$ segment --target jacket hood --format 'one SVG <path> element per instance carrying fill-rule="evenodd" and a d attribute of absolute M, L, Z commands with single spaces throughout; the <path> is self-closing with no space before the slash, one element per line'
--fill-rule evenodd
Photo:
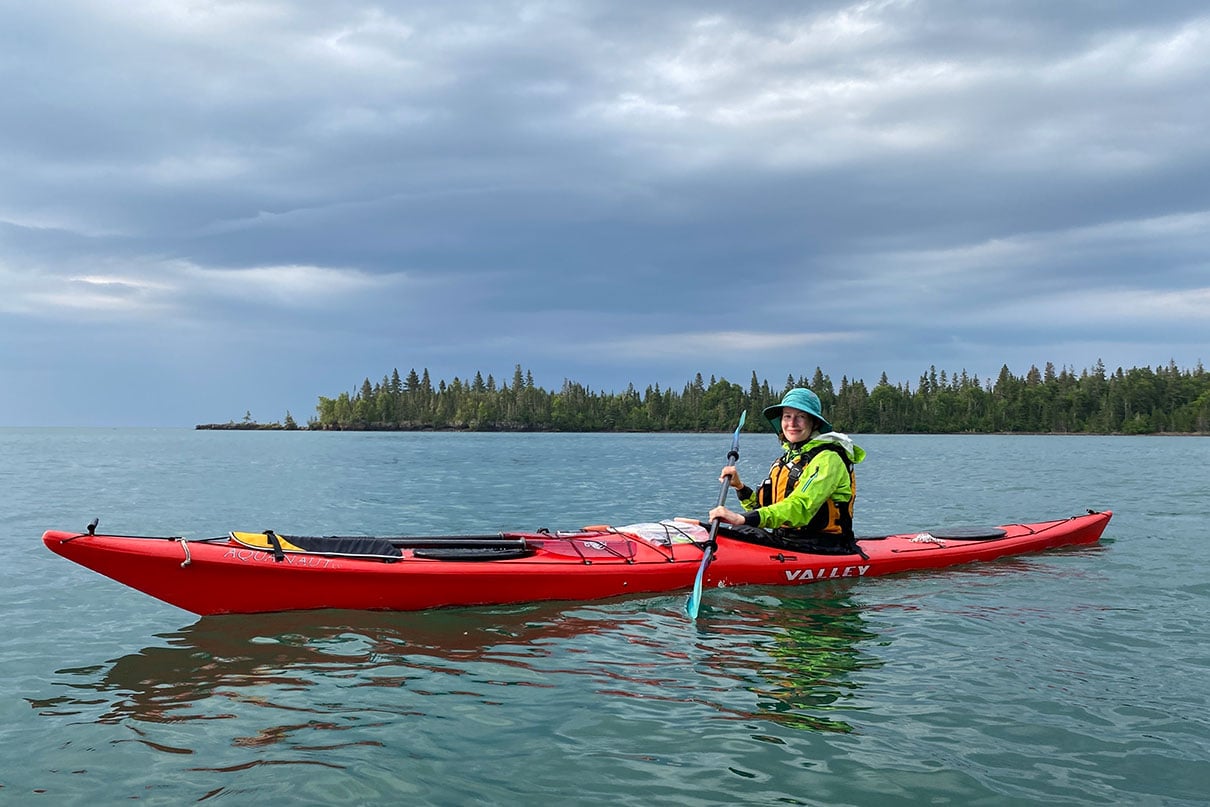
<path fill-rule="evenodd" d="M 802 450 L 806 450 L 815 445 L 822 443 L 831 443 L 840 446 L 848 456 L 851 462 L 855 464 L 862 462 L 866 456 L 866 452 L 861 447 L 856 445 L 847 434 L 832 431 L 817 433 L 801 446 Z M 782 444 L 789 447 L 788 443 Z"/>

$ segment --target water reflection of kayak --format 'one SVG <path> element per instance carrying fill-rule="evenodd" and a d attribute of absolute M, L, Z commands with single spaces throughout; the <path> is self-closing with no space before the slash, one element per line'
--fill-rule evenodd
<path fill-rule="evenodd" d="M 147 724 L 136 728 L 141 741 L 172 753 L 189 753 L 199 733 L 231 734 L 234 745 L 259 746 L 312 736 L 315 729 L 365 728 L 388 713 L 407 716 L 440 714 L 451 694 L 481 702 L 527 702 L 528 695 L 508 694 L 520 686 L 600 693 L 609 698 L 638 698 L 645 704 L 663 699 L 704 703 L 725 719 L 768 721 L 811 730 L 849 731 L 842 718 L 856 690 L 852 673 L 879 665 L 878 658 L 859 648 L 877 637 L 865 627 L 859 608 L 834 586 L 799 591 L 752 588 L 728 592 L 726 612 L 687 631 L 679 615 L 680 598 L 615 602 L 570 608 L 561 603 L 407 612 L 326 611 L 201 617 L 191 624 L 156 636 L 153 644 L 102 664 L 57 670 L 59 695 L 30 703 L 45 715 L 79 715 L 99 723 L 161 724 L 175 729 L 155 734 Z M 686 654 L 686 635 L 708 652 Z M 700 690 L 701 675 L 713 682 L 709 692 Z"/>
<path fill-rule="evenodd" d="M 320 680 L 347 680 L 357 686 L 404 687 L 422 680 L 429 689 L 437 678 L 459 679 L 476 663 L 522 668 L 535 661 L 533 647 L 609 633 L 638 632 L 647 621 L 645 614 L 582 609 L 574 611 L 553 603 L 532 603 L 514 606 L 401 613 L 333 610 L 260 614 L 254 620 L 238 616 L 206 616 L 183 628 L 157 635 L 157 643 L 100 665 L 58 670 L 66 679 L 65 695 L 32 703 L 49 714 L 92 713 L 100 703 L 106 707 L 96 720 L 110 723 L 133 717 L 145 722 L 169 724 L 234 716 L 231 711 L 263 698 L 265 689 L 303 691 L 315 688 Z"/>
<path fill-rule="evenodd" d="M 449 606 L 494 605 L 550 600 L 589 601 L 629 594 L 650 594 L 690 589 L 709 536 L 701 525 L 665 521 L 617 527 L 591 527 L 569 532 L 513 532 L 487 536 L 393 537 L 309 537 L 239 532 L 212 539 L 112 535 L 47 531 L 42 540 L 53 552 L 158 599 L 202 615 L 326 609 L 410 611 Z M 1058 520 L 986 528 L 939 530 L 860 539 L 858 553 L 841 555 L 772 548 L 721 535 L 704 583 L 708 587 L 751 585 L 800 585 L 823 580 L 867 577 L 943 567 L 1098 541 L 1112 514 L 1107 511 Z"/>

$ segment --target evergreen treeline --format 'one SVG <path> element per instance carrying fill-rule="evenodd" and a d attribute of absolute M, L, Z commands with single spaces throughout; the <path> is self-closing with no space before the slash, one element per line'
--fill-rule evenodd
<path fill-rule="evenodd" d="M 730 431 L 744 408 L 754 416 L 792 386 L 808 386 L 820 396 L 824 410 L 837 429 L 852 433 L 1210 433 L 1210 377 L 1200 362 L 1192 372 L 1179 369 L 1172 361 L 1167 367 L 1120 369 L 1110 375 L 1100 360 L 1093 369 L 1078 373 L 1048 363 L 1041 372 L 1034 366 L 1021 378 L 1004 366 L 995 381 L 984 381 L 963 371 L 949 375 L 930 366 L 913 391 L 907 384 L 890 384 L 885 373 L 872 390 L 862 381 L 842 377 L 838 389 L 818 367 L 811 378 L 788 376 L 783 386 L 773 388 L 753 373 L 747 388 L 712 376 L 707 383 L 699 373 L 679 391 L 650 385 L 641 393 L 631 385 L 621 393 L 596 392 L 567 379 L 557 392 L 535 386 L 532 375 L 517 364 L 511 382 L 498 384 L 492 376 L 433 384 L 426 368 L 419 376 L 413 368 L 403 379 L 397 370 L 374 385 L 367 378 L 356 393 L 320 398 L 311 429 L 362 430 L 594 431 Z M 749 417 L 748 430 L 757 431 L 767 428 L 760 417 Z"/>

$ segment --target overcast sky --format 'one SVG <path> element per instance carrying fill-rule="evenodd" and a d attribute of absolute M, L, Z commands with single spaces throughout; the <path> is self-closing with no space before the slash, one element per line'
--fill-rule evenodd
<path fill-rule="evenodd" d="M 930 367 L 986 377 L 1044 367 L 1194 366 L 1210 356 L 1210 9 L 1205 2 L 1039 0 L 835 2 L 603 0 L 444 2 L 0 0 L 0 425 L 183 425 L 243 418 L 308 420 L 318 400 L 414 367 L 446 381 L 481 373 L 509 382 L 518 363 L 550 390 L 569 378 L 599 391 L 682 386 L 700 372 L 747 385 L 753 373 L 777 387 L 791 374 L 915 383 Z"/>

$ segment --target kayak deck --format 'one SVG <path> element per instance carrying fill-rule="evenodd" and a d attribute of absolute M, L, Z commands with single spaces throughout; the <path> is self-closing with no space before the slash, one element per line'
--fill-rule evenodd
<path fill-rule="evenodd" d="M 197 539 L 163 536 L 127 536 L 47 530 L 42 541 L 53 552 L 151 596 L 200 615 L 322 609 L 410 611 L 452 606 L 494 605 L 543 600 L 589 601 L 628 594 L 647 594 L 687 590 L 692 586 L 708 535 L 702 526 L 665 521 L 616 527 L 593 527 L 571 532 L 521 532 L 482 536 L 317 539 L 273 533 L 234 532 L 221 538 Z M 951 532 L 913 533 L 858 540 L 863 554 L 819 555 L 747 543 L 720 535 L 704 581 L 705 588 L 745 585 L 799 585 L 827 579 L 858 578 L 943 567 L 1098 541 L 1113 513 L 1107 511 L 1051 521 L 1005 525 L 964 537 Z M 363 553 L 359 542 L 372 543 L 373 553 Z"/>

